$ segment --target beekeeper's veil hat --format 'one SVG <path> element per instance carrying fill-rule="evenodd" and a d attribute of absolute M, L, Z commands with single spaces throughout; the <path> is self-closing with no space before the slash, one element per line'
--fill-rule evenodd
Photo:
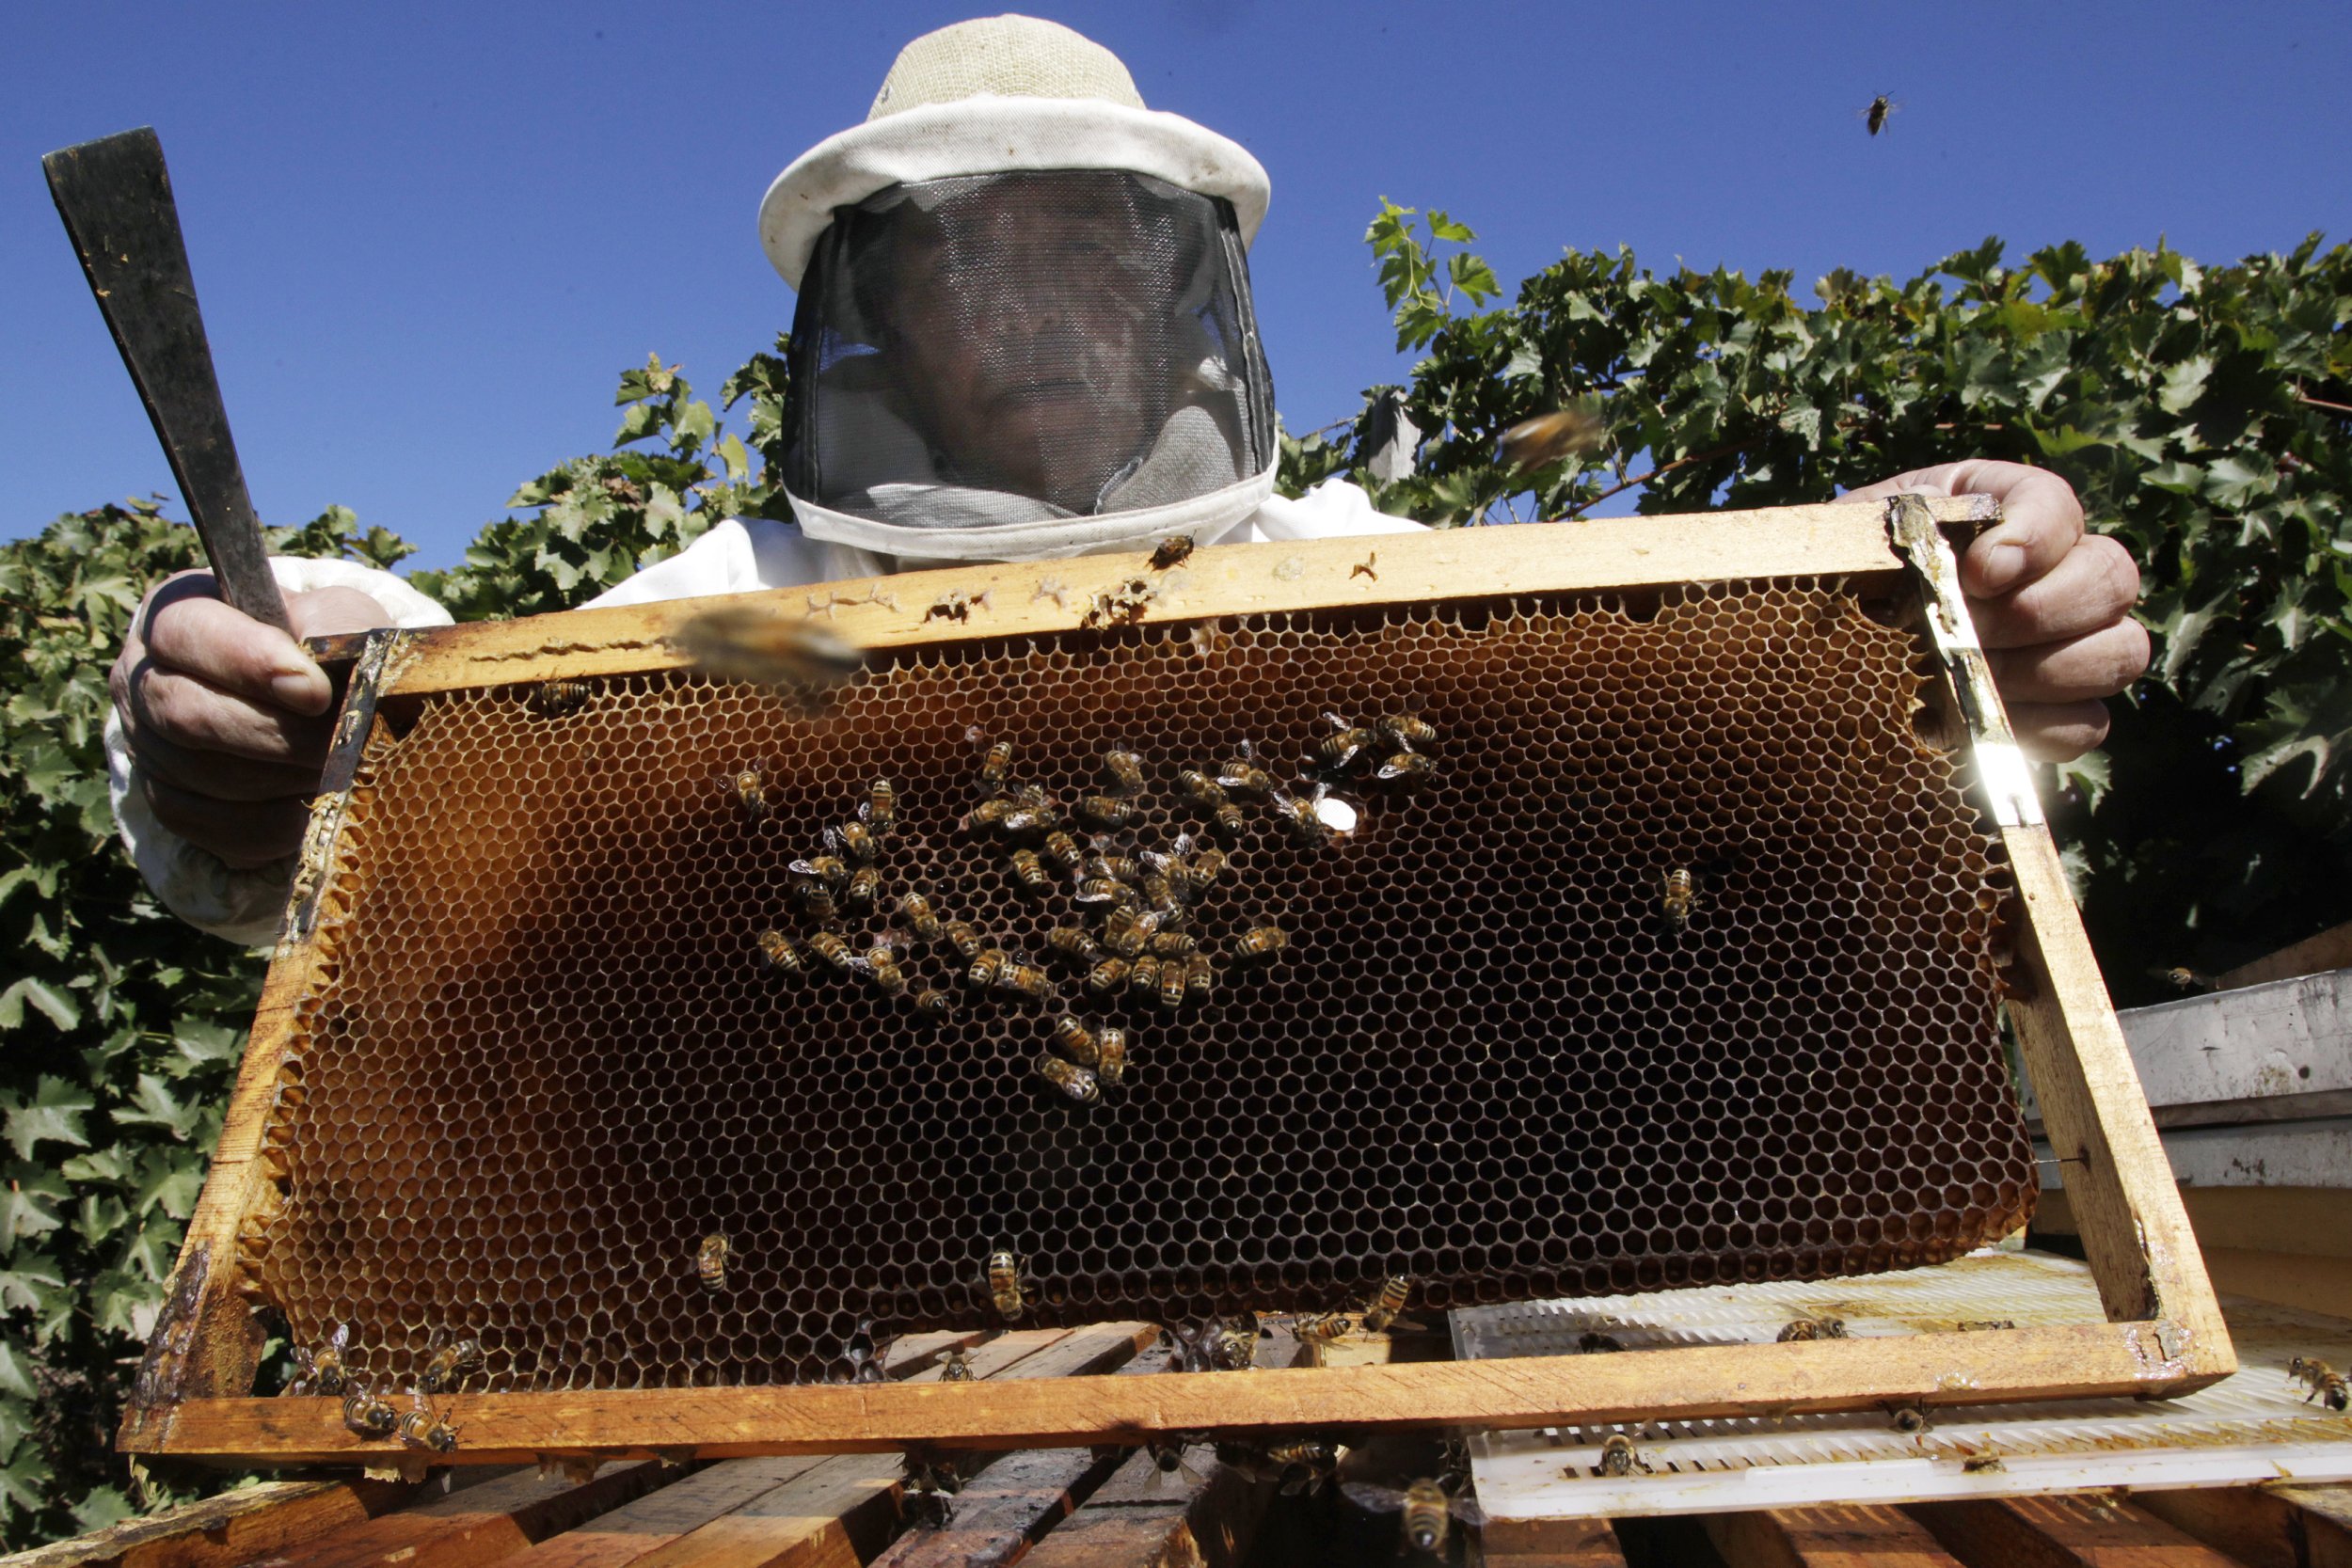
<path fill-rule="evenodd" d="M 766 254 L 799 293 L 786 407 L 787 490 L 808 535 L 886 554 L 961 559 L 1034 559 L 1123 546 L 1179 531 L 1207 536 L 1253 513 L 1272 489 L 1276 455 L 1271 391 L 1249 295 L 1245 251 L 1268 204 L 1266 174 L 1243 148 L 1178 116 L 1148 110 L 1117 56 L 1065 27 L 1020 16 L 963 22 L 915 40 L 901 52 L 862 125 L 826 139 L 782 172 L 761 204 Z"/>

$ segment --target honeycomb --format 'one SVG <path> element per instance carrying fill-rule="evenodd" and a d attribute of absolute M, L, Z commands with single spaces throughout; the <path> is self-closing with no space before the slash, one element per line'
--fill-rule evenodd
<path fill-rule="evenodd" d="M 819 715 L 691 673 L 430 697 L 362 757 L 281 1096 L 263 1134 L 271 1178 L 247 1227 L 247 1289 L 307 1347 L 344 1328 L 358 1376 L 410 1380 L 453 1336 L 479 1339 L 474 1390 L 837 1382 L 893 1332 L 998 1324 L 991 1258 L 1012 1254 L 1025 1325 L 1360 1307 L 1391 1277 L 1409 1281 L 1408 1317 L 1455 1305 L 1890 1270 L 1947 1259 L 2011 1229 L 2031 1208 L 2036 1180 L 1994 1016 L 2006 865 L 1944 751 L 1922 736 L 1919 647 L 1832 584 L 1791 581 L 1253 617 L 881 651 Z M 1128 828 L 1079 833 L 1088 853 L 1136 858 L 1216 842 L 1230 858 L 1189 911 L 1215 978 L 1207 996 L 1091 990 L 1046 933 L 1104 924 L 1061 867 L 1033 892 L 1010 864 L 1021 840 L 974 823 L 987 752 L 1009 743 L 1008 786 L 1061 812 L 1111 788 L 1103 753 L 1126 747 L 1143 763 Z M 1250 752 L 1300 802 L 1302 766 L 1345 727 L 1409 714 L 1432 726 L 1414 776 L 1382 781 L 1366 755 L 1323 780 L 1358 819 L 1331 842 L 1244 794 L 1224 835 L 1175 780 Z M 817 958 L 805 868 L 884 777 L 895 784 L 895 823 L 873 840 L 878 908 L 833 912 L 850 967 Z M 949 942 L 914 942 L 894 901 L 909 889 L 1050 976 L 1049 1000 L 974 987 Z M 1126 1034 L 1127 1073 L 1080 1103 L 1037 1069 L 1062 1018 Z M 885 996 L 864 955 L 887 938 L 906 989 Z M 1242 934 L 1274 926 L 1285 944 L 1257 963 L 1236 955 Z M 772 932 L 803 960 L 796 976 L 762 958 Z"/>

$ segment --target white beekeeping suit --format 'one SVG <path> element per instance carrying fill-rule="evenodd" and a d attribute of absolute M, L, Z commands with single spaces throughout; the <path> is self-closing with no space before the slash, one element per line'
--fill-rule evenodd
<path fill-rule="evenodd" d="M 1009 15 L 961 24 L 915 40 L 901 52 L 863 124 L 824 140 L 780 174 L 759 208 L 760 239 L 779 273 L 799 292 L 787 384 L 785 485 L 796 520 L 732 519 L 592 602 L 608 606 L 759 590 L 974 562 L 1033 560 L 1138 548 L 1181 532 L 1201 545 L 1417 531 L 1420 525 L 1378 513 L 1357 486 L 1335 481 L 1295 501 L 1273 495 L 1277 452 L 1271 388 L 1249 293 L 1246 251 L 1267 210 L 1268 178 L 1244 148 L 1178 116 L 1148 110 L 1117 56 L 1057 24 Z M 165 830 L 147 807 L 119 721 L 108 722 L 114 809 L 125 841 L 151 887 L 182 918 L 241 943 L 271 941 L 291 883 L 291 861 L 241 872 Z M 344 562 L 278 560 L 272 565 L 288 591 L 348 585 L 373 595 L 403 628 L 450 624 L 448 612 L 394 576 Z"/>

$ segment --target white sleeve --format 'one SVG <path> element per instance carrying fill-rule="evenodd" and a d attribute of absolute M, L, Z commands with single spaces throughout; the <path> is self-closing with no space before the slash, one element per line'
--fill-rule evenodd
<path fill-rule="evenodd" d="M 247 947 L 274 940 L 293 879 L 294 859 L 290 856 L 253 870 L 232 870 L 215 855 L 187 843 L 157 821 L 150 806 L 118 715 L 110 712 L 103 728 L 111 802 L 121 839 L 149 887 L 173 914 L 203 929 Z M 341 560 L 271 558 L 271 568 L 281 592 L 297 593 L 333 586 L 355 588 L 375 599 L 402 628 L 449 626 L 453 619 L 444 608 L 392 573 Z"/>
<path fill-rule="evenodd" d="M 682 552 L 644 569 L 588 603 L 591 608 L 635 605 L 665 600 L 742 593 L 881 575 L 888 567 L 866 552 L 805 538 L 798 525 L 764 519 L 727 519 L 716 524 Z"/>
<path fill-rule="evenodd" d="M 1242 530 L 1225 536 L 1218 542 L 1281 541 L 1425 531 L 1425 524 L 1375 510 L 1367 492 L 1348 480 L 1334 478 L 1313 487 L 1300 498 L 1269 497 Z"/>

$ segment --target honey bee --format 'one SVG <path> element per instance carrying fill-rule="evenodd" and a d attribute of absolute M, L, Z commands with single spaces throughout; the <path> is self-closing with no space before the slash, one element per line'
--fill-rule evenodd
<path fill-rule="evenodd" d="M 1205 1001 L 1213 994 L 1215 984 L 1215 970 L 1210 958 L 1204 953 L 1194 953 L 1185 959 L 1185 989 L 1195 1001 Z"/>
<path fill-rule="evenodd" d="M 1046 944 L 1053 952 L 1074 961 L 1089 965 L 1102 956 L 1103 949 L 1090 933 L 1079 927 L 1058 927 L 1048 931 L 1045 938 Z"/>
<path fill-rule="evenodd" d="M 1402 750 L 1434 743 L 1438 734 L 1434 725 L 1415 715 L 1400 714 L 1383 716 L 1375 720 L 1372 727 L 1377 736 Z"/>
<path fill-rule="evenodd" d="M 343 1393 L 349 1383 L 344 1354 L 350 1336 L 349 1324 L 339 1323 L 333 1326 L 326 1343 L 314 1351 L 305 1347 L 296 1347 L 294 1353 L 298 1376 L 291 1388 L 320 1395 L 332 1396 Z"/>
<path fill-rule="evenodd" d="M 975 989 L 984 990 L 993 988 L 1001 979 L 1010 961 L 1009 955 L 1002 948 L 987 947 L 973 958 L 966 973 L 966 982 Z"/>
<path fill-rule="evenodd" d="M 919 1015 L 933 1021 L 943 1019 L 954 1010 L 954 999 L 946 992 L 930 986 L 924 986 L 915 992 L 912 1003 Z"/>
<path fill-rule="evenodd" d="M 1147 956 L 1135 959 L 1129 973 L 1128 986 L 1131 991 L 1140 996 L 1151 996 L 1156 994 L 1159 989 L 1161 965 L 1159 960 Z"/>
<path fill-rule="evenodd" d="M 2315 1358 L 2296 1356 L 2290 1363 L 2289 1370 L 2291 1382 L 2309 1387 L 2304 1402 L 2320 1402 L 2328 1411 L 2343 1412 L 2352 1403 L 2352 1385 L 2348 1385 L 2345 1377 L 2328 1364 Z"/>
<path fill-rule="evenodd" d="M 1048 1053 L 1042 1053 L 1036 1059 L 1035 1068 L 1039 1075 L 1063 1095 L 1078 1103 L 1092 1103 L 1100 1097 L 1098 1081 L 1093 1071 L 1073 1064 Z"/>
<path fill-rule="evenodd" d="M 1614 1336 L 1600 1331 L 1588 1331 L 1580 1336 L 1578 1347 L 1580 1354 L 1609 1354 L 1622 1352 L 1625 1348 L 1622 1342 Z"/>
<path fill-rule="evenodd" d="M 973 1381 L 975 1376 L 965 1347 L 959 1344 L 949 1348 L 941 1365 L 939 1381 L 946 1383 Z"/>
<path fill-rule="evenodd" d="M 915 939 L 927 942 L 940 940 L 944 927 L 928 897 L 918 891 L 911 891 L 901 895 L 898 903 L 898 911 Z"/>
<path fill-rule="evenodd" d="M 798 976 L 804 972 L 804 965 L 797 948 L 785 933 L 772 929 L 760 931 L 755 940 L 756 948 L 766 967 L 775 973 Z"/>
<path fill-rule="evenodd" d="M 828 848 L 846 860 L 860 864 L 870 864 L 876 858 L 876 844 L 872 831 L 863 821 L 852 821 L 826 828 L 824 834 Z"/>
<path fill-rule="evenodd" d="M 1272 801 L 1278 818 L 1281 820 L 1293 841 L 1303 847 L 1317 848 L 1330 844 L 1339 835 L 1323 818 L 1319 807 L 1327 791 L 1327 786 L 1318 784 L 1311 794 L 1302 798 L 1278 788 Z"/>
<path fill-rule="evenodd" d="M 1882 132 L 1892 114 L 1901 107 L 1886 94 L 1879 94 L 1871 102 L 1859 115 L 1866 119 L 1867 134 L 1874 137 Z"/>
<path fill-rule="evenodd" d="M 1112 788 L 1123 795 L 1138 792 L 1144 785 L 1143 767 L 1140 757 L 1134 752 L 1120 748 L 1115 748 L 1103 754 L 1102 763 L 1105 776 L 1110 780 Z"/>
<path fill-rule="evenodd" d="M 1016 808 L 1016 801 L 1006 796 L 1000 795 L 982 801 L 967 816 L 967 825 L 973 829 L 999 830 Z"/>
<path fill-rule="evenodd" d="M 397 1433 L 403 1444 L 445 1455 L 454 1453 L 458 1447 L 458 1430 L 449 1419 L 452 1410 L 445 1410 L 436 1418 L 421 1391 L 411 1394 L 412 1411 L 399 1419 Z"/>
<path fill-rule="evenodd" d="M 1153 956 L 1164 958 L 1187 958 L 1198 951 L 1198 940 L 1186 933 L 1164 931 L 1152 934 L 1148 947 Z"/>
<path fill-rule="evenodd" d="M 790 862 L 787 869 L 794 878 L 803 881 L 813 881 L 832 890 L 839 890 L 850 879 L 850 868 L 841 859 L 829 854 L 821 854 L 811 858 Z"/>
<path fill-rule="evenodd" d="M 1246 740 L 1241 743 L 1238 756 L 1221 766 L 1216 781 L 1224 790 L 1260 800 L 1268 797 L 1275 786 L 1273 779 L 1257 766 L 1251 743 Z"/>
<path fill-rule="evenodd" d="M 363 1438 L 380 1438 L 391 1435 L 400 1424 L 400 1414 L 390 1403 L 377 1397 L 369 1387 L 353 1387 L 342 1402 L 342 1420 L 347 1430 Z"/>
<path fill-rule="evenodd" d="M 897 790 L 893 781 L 886 777 L 877 777 L 869 786 L 868 800 L 860 808 L 860 816 L 875 834 L 887 835 L 895 830 L 896 822 Z"/>
<path fill-rule="evenodd" d="M 1098 1059 L 1094 1069 L 1100 1084 L 1113 1085 L 1122 1083 L 1127 1062 L 1127 1049 L 1125 1034 L 1122 1028 L 1111 1026 L 1103 1028 L 1097 1035 Z"/>
<path fill-rule="evenodd" d="M 1667 871 L 1662 878 L 1660 906 L 1661 918 L 1670 931 L 1679 933 L 1687 929 L 1696 898 L 1696 883 L 1693 872 L 1677 868 Z"/>
<path fill-rule="evenodd" d="M 859 648 L 808 623 L 787 622 L 767 611 L 747 607 L 731 607 L 703 613 L 684 625 L 670 638 L 698 667 L 723 679 L 748 682 L 805 693 L 819 692 L 855 675 L 863 658 Z"/>
<path fill-rule="evenodd" d="M 1007 958 L 995 981 L 999 989 L 1020 995 L 1031 1001 L 1045 1001 L 1052 996 L 1053 990 L 1051 978 L 1045 972 L 1017 956 Z"/>
<path fill-rule="evenodd" d="M 984 940 L 979 932 L 967 922 L 959 920 L 946 923 L 943 927 L 946 939 L 959 954 L 967 959 L 977 958 L 985 947 Z"/>
<path fill-rule="evenodd" d="M 1468 1528 L 1478 1528 L 1486 1522 L 1483 1511 L 1472 1498 L 1453 1497 L 1438 1480 L 1425 1478 L 1413 1481 L 1402 1491 L 1375 1483 L 1352 1481 L 1342 1484 L 1342 1494 L 1366 1512 L 1401 1514 L 1400 1525 L 1405 1549 L 1442 1556 L 1447 1549 L 1452 1523 L 1457 1518 Z"/>
<path fill-rule="evenodd" d="M 1122 882 L 1110 879 L 1098 877 L 1080 879 L 1072 895 L 1074 901 L 1083 904 L 1109 904 L 1121 906 L 1132 905 L 1136 899 L 1136 891 Z"/>
<path fill-rule="evenodd" d="M 1379 1333 L 1388 1329 L 1406 1306 L 1412 1288 L 1412 1281 L 1407 1276 L 1391 1276 L 1384 1281 L 1376 1294 L 1361 1313 L 1363 1327 L 1369 1333 Z"/>
<path fill-rule="evenodd" d="M 1338 1458 L 1334 1445 L 1315 1438 L 1260 1444 L 1219 1441 L 1215 1449 L 1219 1462 L 1254 1481 L 1275 1481 L 1283 1497 L 1320 1492 L 1336 1473 Z"/>
<path fill-rule="evenodd" d="M 1104 922 L 1103 946 L 1112 955 L 1130 959 L 1141 955 L 1163 925 L 1165 917 L 1156 911 L 1145 911 L 1123 906 L 1107 911 Z"/>
<path fill-rule="evenodd" d="M 1293 1324 L 1294 1335 L 1300 1342 L 1312 1345 L 1330 1342 L 1345 1336 L 1353 1326 L 1352 1319 L 1343 1313 L 1330 1312 L 1298 1314 Z"/>
<path fill-rule="evenodd" d="M 1019 883 L 1027 891 L 1041 894 L 1050 890 L 1055 880 L 1037 852 L 1027 849 L 1017 849 L 1010 856 L 1012 868 Z"/>
<path fill-rule="evenodd" d="M 1152 910 L 1165 915 L 1176 912 L 1182 906 L 1174 881 L 1165 873 L 1155 870 L 1145 872 L 1140 880 L 1139 887 L 1143 900 Z"/>
<path fill-rule="evenodd" d="M 1136 818 L 1138 809 L 1134 802 L 1110 796 L 1096 795 L 1083 798 L 1077 802 L 1076 811 L 1080 818 L 1090 826 L 1100 830 L 1114 831 L 1127 828 Z"/>
<path fill-rule="evenodd" d="M 871 911 L 878 900 L 882 880 L 879 869 L 870 865 L 856 868 L 840 896 L 843 907 L 854 912 Z"/>
<path fill-rule="evenodd" d="M 1086 983 L 1089 990 L 1098 994 L 1110 994 L 1127 981 L 1133 967 L 1129 959 L 1118 957 L 1108 957 L 1094 964 L 1089 973 Z"/>
<path fill-rule="evenodd" d="M 1177 783 L 1180 792 L 1193 804 L 1212 812 L 1230 803 L 1225 788 L 1199 769 L 1187 768 L 1179 771 Z"/>
<path fill-rule="evenodd" d="M 1258 960 L 1270 959 L 1282 953 L 1288 946 L 1288 935 L 1278 926 L 1269 924 L 1248 930 L 1235 941 L 1235 957 L 1245 960 Z"/>
<path fill-rule="evenodd" d="M 730 786 L 735 800 L 748 821 L 757 823 L 768 816 L 768 803 L 763 771 L 757 766 L 740 768 L 732 775 Z"/>
<path fill-rule="evenodd" d="M 885 944 L 878 944 L 868 949 L 864 960 L 867 978 L 883 996 L 894 999 L 906 993 L 909 984 L 892 948 Z"/>
<path fill-rule="evenodd" d="M 1374 742 L 1371 730 L 1354 724 L 1336 713 L 1325 713 L 1324 718 L 1334 726 L 1335 733 L 1319 742 L 1311 753 L 1316 766 L 1328 772 L 1342 772 Z"/>
<path fill-rule="evenodd" d="M 789 890 L 807 916 L 820 926 L 829 926 L 837 917 L 838 908 L 833 893 L 821 882 L 812 880 L 795 885 Z"/>
<path fill-rule="evenodd" d="M 2185 966 L 2150 969 L 2148 973 L 2164 982 L 2169 988 L 2186 994 L 2217 989 L 2215 978 Z"/>
<path fill-rule="evenodd" d="M 697 1276 L 706 1288 L 715 1291 L 725 1288 L 727 1266 L 734 1250 L 731 1243 L 723 1233 L 714 1232 L 702 1240 L 697 1248 L 694 1264 Z"/>
<path fill-rule="evenodd" d="M 1185 961 L 1169 958 L 1160 962 L 1158 1003 L 1164 1010 L 1173 1011 L 1181 1008 L 1187 996 L 1187 969 Z"/>
<path fill-rule="evenodd" d="M 991 1253 L 987 1260 L 986 1280 L 994 1308 L 1006 1323 L 1017 1323 L 1025 1311 L 1026 1296 L 1016 1256 L 1010 1250 L 1001 1249 Z"/>
<path fill-rule="evenodd" d="M 1076 872 L 1083 862 L 1082 852 L 1074 838 L 1068 832 L 1057 831 L 1044 837 L 1043 851 L 1065 874 Z"/>
<path fill-rule="evenodd" d="M 1846 1327 L 1842 1320 L 1835 1317 L 1820 1318 L 1798 1318 L 1786 1324 L 1777 1336 L 1778 1342 L 1796 1342 L 1846 1338 Z"/>
<path fill-rule="evenodd" d="M 1180 564 L 1189 558 L 1195 546 L 1194 537 L 1187 534 L 1175 534 L 1161 540 L 1150 559 L 1149 567 L 1156 571 L 1167 571 Z"/>
<path fill-rule="evenodd" d="M 1213 1340 L 1212 1364 L 1218 1370 L 1247 1370 L 1255 1368 L 1259 1331 L 1255 1317 L 1245 1316 L 1227 1320 L 1216 1328 Z"/>
<path fill-rule="evenodd" d="M 1917 1401 L 1888 1404 L 1891 1428 L 1900 1434 L 1917 1436 L 1931 1430 L 1932 1424 L 1926 1407 Z"/>
<path fill-rule="evenodd" d="M 1404 751 L 1391 755 L 1382 762 L 1376 771 L 1376 777 L 1384 781 L 1402 781 L 1408 784 L 1424 783 L 1435 778 L 1438 770 L 1436 761 L 1424 753 Z"/>
<path fill-rule="evenodd" d="M 1562 409 L 1539 415 L 1513 425 L 1500 436 L 1497 451 L 1498 462 L 1522 472 L 1531 472 L 1601 444 L 1606 428 L 1596 415 L 1584 409 Z"/>
<path fill-rule="evenodd" d="M 454 1392 L 466 1377 L 482 1365 L 483 1349 L 475 1338 L 468 1336 L 445 1343 L 446 1334 L 436 1332 L 434 1349 L 420 1378 L 420 1386 L 424 1393 Z"/>
<path fill-rule="evenodd" d="M 1648 1472 L 1651 1468 L 1650 1464 L 1642 1459 L 1631 1439 L 1624 1434 L 1615 1433 L 1603 1442 L 1595 1474 L 1607 1478 L 1629 1477 L 1637 1472 Z"/>
<path fill-rule="evenodd" d="M 1132 884 L 1138 882 L 1142 875 L 1142 867 L 1136 860 L 1126 856 L 1097 854 L 1087 864 L 1087 875 L 1092 878 L 1103 879 Z"/>
<path fill-rule="evenodd" d="M 984 754 L 978 772 L 978 782 L 984 790 L 992 793 L 1003 789 L 1009 777 L 1014 751 L 1011 741 L 1000 740 L 990 746 Z"/>
<path fill-rule="evenodd" d="M 1230 839 L 1238 839 L 1247 829 L 1247 819 L 1241 806 L 1229 801 L 1211 812 L 1211 823 L 1217 832 Z"/>
<path fill-rule="evenodd" d="M 1062 820 L 1057 810 L 1049 803 L 1040 800 L 1035 802 L 1016 802 L 1003 818 L 1002 827 L 1006 833 L 1017 836 L 1054 831 L 1059 828 Z"/>
<path fill-rule="evenodd" d="M 555 718 L 567 716 L 584 706 L 592 693 L 588 685 L 580 681 L 558 680 L 544 683 L 531 689 L 524 698 L 525 705 L 534 714 L 543 718 Z"/>
<path fill-rule="evenodd" d="M 838 973 L 847 974 L 854 972 L 858 959 L 846 940 L 832 930 L 818 930 L 805 939 L 808 948 Z"/>
<path fill-rule="evenodd" d="M 1227 866 L 1229 858 L 1224 850 L 1212 846 L 1197 846 L 1187 832 L 1179 836 L 1172 855 L 1168 857 L 1168 871 L 1182 895 L 1189 898 L 1206 892 Z"/>
<path fill-rule="evenodd" d="M 1092 1069 L 1099 1065 L 1101 1059 L 1100 1037 L 1078 1019 L 1066 1015 L 1056 1022 L 1048 1042 L 1078 1066 Z"/>

